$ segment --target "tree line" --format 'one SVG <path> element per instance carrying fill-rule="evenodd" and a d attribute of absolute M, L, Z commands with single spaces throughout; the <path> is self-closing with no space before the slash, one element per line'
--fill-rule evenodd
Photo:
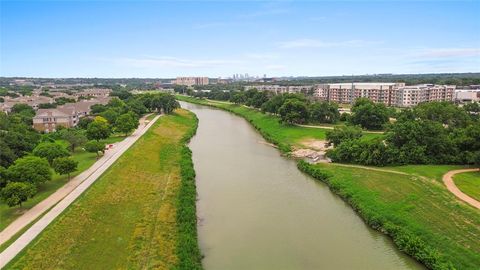
<path fill-rule="evenodd" d="M 373 139 L 364 138 L 360 129 L 354 126 L 337 127 L 332 131 L 327 132 L 327 139 L 329 143 L 335 145 L 334 149 L 328 151 L 327 156 L 335 162 L 351 163 L 380 166 L 403 164 L 475 164 L 480 165 L 480 106 L 477 102 L 460 107 L 448 102 L 430 102 L 420 104 L 413 108 L 404 110 L 398 113 L 395 121 L 385 125 L 386 131 L 384 135 Z"/>
<path fill-rule="evenodd" d="M 79 146 L 88 152 L 96 153 L 97 157 L 104 153 L 106 145 L 101 141 L 108 138 L 114 133 L 119 133 L 126 136 L 139 126 L 139 116 L 149 112 L 155 112 L 172 113 L 179 105 L 173 96 L 168 94 L 146 94 L 134 96 L 129 93 L 121 98 L 113 97 L 107 105 L 92 105 L 91 110 L 91 115 L 80 118 L 78 125 L 72 128 L 66 128 L 59 126 L 55 132 L 42 134 L 32 129 L 32 122 L 35 112 L 31 107 L 25 104 L 16 104 L 8 115 L 0 111 L 0 199 L 10 206 L 20 205 L 27 200 L 35 195 L 40 185 L 52 179 L 52 170 L 62 175 L 67 175 L 70 180 L 70 174 L 77 170 L 78 163 L 71 156 Z M 65 141 L 68 145 L 68 149 L 63 145 L 60 141 Z"/>

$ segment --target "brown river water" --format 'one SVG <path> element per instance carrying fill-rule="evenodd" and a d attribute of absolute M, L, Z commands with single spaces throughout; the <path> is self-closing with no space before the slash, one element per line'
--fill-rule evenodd
<path fill-rule="evenodd" d="M 203 256 L 203 264 L 206 270 L 303 269 L 424 269 L 420 264 L 397 250 L 389 238 L 374 230 L 370 229 L 352 209 L 337 196 L 330 191 L 326 185 L 300 172 L 296 167 L 295 161 L 281 156 L 278 150 L 263 143 L 264 139 L 246 120 L 227 112 L 204 106 L 181 102 L 183 107 L 195 113 L 199 119 L 199 127 L 189 146 L 192 150 L 196 175 L 198 198 L 197 206 L 199 243 Z"/>

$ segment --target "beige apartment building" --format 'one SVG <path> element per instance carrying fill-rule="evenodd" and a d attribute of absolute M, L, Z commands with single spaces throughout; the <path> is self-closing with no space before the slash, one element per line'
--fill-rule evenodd
<path fill-rule="evenodd" d="M 344 104 L 353 103 L 355 99 L 362 97 L 367 98 L 377 103 L 383 103 L 388 106 L 393 106 L 395 101 L 395 96 L 393 94 L 397 88 L 406 85 L 403 83 L 379 83 L 373 82 L 371 83 L 338 83 L 317 85 L 314 94 L 317 98 Z"/>
<path fill-rule="evenodd" d="M 177 77 L 176 80 L 172 81 L 172 83 L 179 85 L 184 85 L 188 86 L 197 85 L 208 85 L 209 83 L 209 78 L 207 77 Z"/>
<path fill-rule="evenodd" d="M 452 85 L 442 85 L 424 84 L 419 85 L 399 87 L 396 91 L 396 99 L 395 106 L 402 107 L 411 107 L 423 102 L 440 101 L 453 101 L 455 96 L 455 90 L 456 86 Z"/>
<path fill-rule="evenodd" d="M 313 85 L 299 86 L 291 86 L 271 85 L 251 85 L 249 86 L 245 86 L 244 90 L 255 89 L 256 89 L 260 91 L 266 91 L 273 92 L 277 94 L 290 93 L 307 93 L 313 89 L 314 87 Z"/>

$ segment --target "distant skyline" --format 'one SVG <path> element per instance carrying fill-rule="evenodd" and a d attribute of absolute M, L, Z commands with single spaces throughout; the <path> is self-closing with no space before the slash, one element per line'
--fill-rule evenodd
<path fill-rule="evenodd" d="M 324 1 L 307 2 L 279 1 L 268 2 L 260 1 L 180 1 L 115 2 L 111 1 L 0 1 L 0 76 L 53 77 L 113 77 L 163 78 L 185 76 L 231 77 L 235 73 L 263 76 L 318 76 L 391 73 L 439 73 L 480 72 L 480 1 L 373 1 L 369 2 L 349 1 L 342 2 Z"/>

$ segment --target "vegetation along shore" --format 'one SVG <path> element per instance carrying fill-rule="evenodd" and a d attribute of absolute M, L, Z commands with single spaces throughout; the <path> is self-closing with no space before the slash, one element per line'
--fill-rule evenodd
<path fill-rule="evenodd" d="M 452 159 L 448 162 L 433 159 L 428 152 L 423 152 L 423 164 L 406 165 L 412 162 L 387 162 L 380 164 L 369 164 L 368 162 L 342 161 L 352 163 L 360 163 L 359 165 L 351 164 L 324 163 L 312 164 L 300 160 L 298 166 L 300 170 L 325 183 L 355 209 L 368 225 L 388 235 L 400 250 L 410 255 L 431 269 L 475 269 L 480 263 L 480 214 L 478 210 L 460 201 L 446 189 L 442 182 L 442 175 L 451 170 L 466 167 L 466 161 L 457 161 Z M 281 116 L 264 113 L 260 110 L 239 104 L 182 96 L 177 96 L 178 100 L 224 109 L 245 118 L 270 142 L 276 145 L 283 153 L 288 154 L 292 149 L 306 139 L 324 139 L 334 144 L 355 133 L 333 131 L 282 124 Z M 368 142 L 386 138 L 387 134 L 364 134 L 354 136 L 361 141 Z M 470 156 L 474 156 L 476 147 L 472 146 Z M 444 162 L 452 165 L 435 165 L 427 163 L 442 163 Z M 381 169 L 367 165 L 383 165 Z M 473 129 L 472 125 L 465 125 L 464 128 Z M 445 116 L 445 120 L 452 119 Z M 475 162 L 472 157 L 471 164 Z M 464 118 L 466 122 L 471 120 Z"/>
<path fill-rule="evenodd" d="M 190 152 L 186 144 L 195 132 L 198 121 L 194 114 L 178 108 L 171 114 L 163 116 L 128 150 L 119 159 L 104 175 L 56 220 L 31 244 L 6 267 L 12 269 L 26 268 L 49 269 L 53 264 L 56 268 L 69 269 L 88 269 L 93 263 L 98 268 L 108 269 L 113 268 L 201 269 L 200 256 L 197 241 L 195 206 L 196 197 L 193 167 Z"/>

